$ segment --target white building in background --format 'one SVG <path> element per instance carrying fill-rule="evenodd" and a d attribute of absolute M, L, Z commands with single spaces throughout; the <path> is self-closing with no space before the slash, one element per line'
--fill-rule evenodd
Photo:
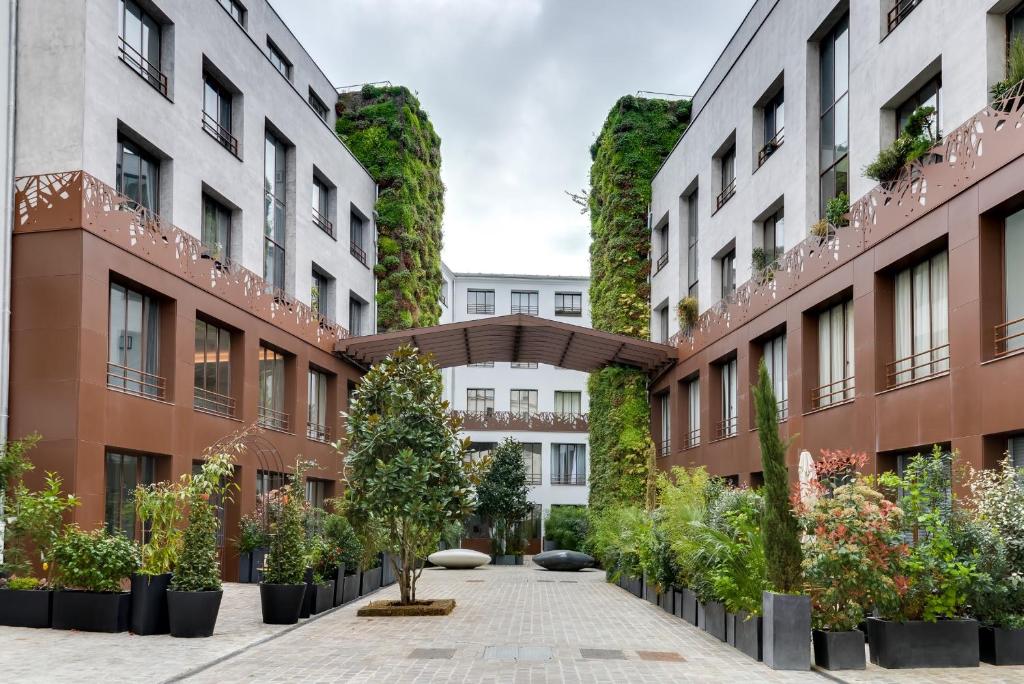
<path fill-rule="evenodd" d="M 464 431 L 478 451 L 485 452 L 509 436 L 525 445 L 528 472 L 532 483 L 530 497 L 535 506 L 535 538 L 541 536 L 540 520 L 556 505 L 587 505 L 588 497 L 589 459 L 587 373 L 537 363 L 486 362 L 443 370 L 445 392 L 453 410 L 464 412 Z M 523 314 L 590 327 L 589 277 L 454 273 L 444 266 L 442 297 L 442 323 L 469 321 L 492 316 Z"/>

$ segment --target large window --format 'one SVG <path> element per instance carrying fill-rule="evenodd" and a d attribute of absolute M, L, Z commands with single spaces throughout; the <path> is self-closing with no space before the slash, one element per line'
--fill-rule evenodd
<path fill-rule="evenodd" d="M 289 60 L 285 57 L 282 51 L 267 37 L 267 55 L 272 65 L 287 79 L 291 81 L 292 73 L 292 65 Z"/>
<path fill-rule="evenodd" d="M 535 291 L 511 291 L 511 313 L 515 314 L 519 313 L 531 315 L 537 315 L 539 311 L 539 293 Z"/>
<path fill-rule="evenodd" d="M 263 426 L 274 430 L 285 431 L 289 430 L 289 415 L 284 411 L 285 405 L 285 358 L 283 354 L 273 349 L 260 345 L 259 350 L 259 404 L 258 409 L 259 423 Z"/>
<path fill-rule="evenodd" d="M 551 443 L 551 485 L 586 485 L 586 444 Z"/>
<path fill-rule="evenodd" d="M 367 305 L 360 299 L 350 295 L 349 308 L 349 331 L 352 336 L 359 336 L 364 334 L 364 326 L 365 312 Z"/>
<path fill-rule="evenodd" d="M 512 389 L 510 392 L 510 410 L 513 414 L 520 415 L 531 415 L 537 413 L 538 399 L 538 390 L 530 389 Z"/>
<path fill-rule="evenodd" d="M 554 391 L 554 413 L 567 416 L 576 416 L 582 414 L 582 391 Z"/>
<path fill-rule="evenodd" d="M 494 290 L 471 289 L 467 291 L 467 313 L 472 314 L 494 314 L 494 309 L 495 295 Z"/>
<path fill-rule="evenodd" d="M 305 485 L 305 490 L 306 500 L 313 509 L 320 509 L 318 513 L 322 513 L 327 499 L 328 485 L 328 481 L 314 478 L 307 478 Z"/>
<path fill-rule="evenodd" d="M 849 110 L 848 92 L 849 78 L 849 49 L 848 18 L 844 16 L 820 43 L 820 120 L 819 125 L 820 149 L 820 213 L 824 215 L 825 206 L 829 200 L 843 193 L 849 193 L 849 163 L 848 154 Z"/>
<path fill-rule="evenodd" d="M 721 267 L 721 291 L 720 295 L 723 300 L 736 291 L 736 270 L 735 265 L 736 257 L 735 248 L 721 257 L 720 261 Z"/>
<path fill-rule="evenodd" d="M 159 160 L 143 151 L 136 143 L 123 139 L 119 139 L 117 150 L 117 162 L 115 184 L 116 191 L 134 202 L 136 206 L 154 213 L 159 213 L 159 189 L 160 167 Z"/>
<path fill-rule="evenodd" d="M 289 479 L 287 474 L 268 470 L 258 470 L 256 478 L 256 491 L 258 496 L 264 496 L 275 490 L 279 489 L 288 483 Z"/>
<path fill-rule="evenodd" d="M 686 448 L 692 448 L 700 445 L 701 439 L 700 416 L 700 386 L 699 377 L 696 377 L 686 383 L 687 399 L 688 404 L 687 408 L 688 428 Z"/>
<path fill-rule="evenodd" d="M 231 230 L 231 210 L 226 207 L 208 195 L 204 193 L 202 198 L 203 206 L 201 239 L 209 255 L 215 260 L 220 261 L 230 258 Z"/>
<path fill-rule="evenodd" d="M 145 531 L 140 529 L 135 511 L 134 492 L 137 485 L 149 485 L 155 481 L 155 460 L 153 456 L 107 452 L 105 458 L 105 477 L 106 481 L 105 502 L 105 527 L 109 534 L 122 534 L 131 539 L 135 539 L 141 534 L 145 537 Z"/>
<path fill-rule="evenodd" d="M 784 216 L 783 209 L 780 209 L 766 219 L 763 224 L 763 246 L 768 266 L 782 257 L 785 251 L 784 243 L 785 239 Z"/>
<path fill-rule="evenodd" d="M 948 253 L 944 250 L 938 254 L 898 273 L 895 278 L 894 333 L 896 360 L 887 367 L 887 377 L 889 386 L 897 385 L 945 371 L 949 369 L 948 304 Z"/>
<path fill-rule="evenodd" d="M 898 107 L 895 112 L 896 120 L 896 128 L 895 135 L 898 136 L 914 112 L 921 107 L 933 107 L 935 111 L 931 118 L 930 125 L 930 133 L 933 138 L 937 139 L 942 130 L 941 83 L 941 73 L 932 78 Z"/>
<path fill-rule="evenodd" d="M 161 72 L 161 27 L 158 21 L 146 12 L 133 0 L 120 0 L 118 16 L 119 24 L 119 50 L 121 60 L 157 90 L 166 96 L 168 92 L 168 78 Z"/>
<path fill-rule="evenodd" d="M 210 75 L 204 73 L 203 106 L 203 115 L 202 124 L 204 130 L 234 155 L 238 155 L 238 142 L 233 134 L 232 123 L 232 94 Z"/>
<path fill-rule="evenodd" d="M 812 407 L 818 408 L 853 399 L 855 390 L 854 379 L 854 324 L 852 299 L 822 311 L 818 317 L 818 377 L 819 386 L 812 391 Z"/>
<path fill-rule="evenodd" d="M 467 411 L 473 413 L 490 414 L 494 412 L 495 390 L 492 388 L 467 388 Z"/>
<path fill-rule="evenodd" d="M 163 399 L 166 392 L 165 379 L 159 376 L 160 305 L 153 297 L 116 283 L 111 283 L 109 291 L 109 313 L 107 383 L 109 387 L 142 396 Z"/>
<path fill-rule="evenodd" d="M 329 205 L 329 195 L 330 191 L 326 184 L 314 176 L 312 184 L 312 216 L 314 224 L 318 226 L 321 230 L 332 237 L 334 237 L 334 230 L 333 223 L 328 219 Z"/>
<path fill-rule="evenodd" d="M 718 427 L 716 438 L 725 438 L 735 436 L 738 428 L 737 393 L 737 360 L 734 358 L 720 365 L 721 385 L 721 420 Z"/>
<path fill-rule="evenodd" d="M 542 484 L 542 443 L 523 443 L 523 456 L 527 474 L 527 483 L 531 485 L 538 485 Z"/>
<path fill-rule="evenodd" d="M 576 292 L 556 292 L 554 296 L 555 315 L 578 316 L 582 315 L 582 293 Z"/>
<path fill-rule="evenodd" d="M 782 144 L 784 140 L 784 93 L 781 89 L 764 105 L 763 114 L 763 146 L 758 156 L 758 165 L 763 164 Z"/>
<path fill-rule="evenodd" d="M 273 287 L 284 289 L 285 278 L 286 194 L 286 146 L 268 131 L 265 137 L 264 208 L 264 259 L 263 278 Z"/>
<path fill-rule="evenodd" d="M 236 404 L 231 391 L 231 333 L 225 329 L 197 318 L 195 322 L 194 351 L 195 355 L 194 368 L 194 408 L 228 416 L 234 416 Z"/>
<path fill-rule="evenodd" d="M 319 370 L 310 368 L 308 374 L 308 384 L 307 388 L 308 398 L 307 438 L 326 443 L 331 437 L 327 416 L 328 386 L 328 374 Z"/>
<path fill-rule="evenodd" d="M 671 407 L 670 394 L 667 392 L 659 396 L 660 422 L 660 438 L 658 446 L 658 456 L 668 456 L 671 452 Z"/>
<path fill-rule="evenodd" d="M 365 222 L 362 217 L 354 212 L 350 212 L 350 252 L 363 266 L 367 265 L 367 255 L 365 249 Z"/>
<path fill-rule="evenodd" d="M 763 350 L 763 357 L 773 389 L 777 403 L 777 419 L 781 421 L 788 419 L 787 340 L 785 333 L 765 342 Z"/>
<path fill-rule="evenodd" d="M 688 296 L 696 299 L 698 292 L 698 239 L 699 235 L 698 212 L 698 191 L 694 190 L 686 199 L 687 211 L 687 232 L 688 236 L 687 245 L 687 264 Z"/>
<path fill-rule="evenodd" d="M 1002 354 L 1024 348 L 1024 271 L 1021 267 L 1024 262 L 1024 209 L 1008 217 L 1005 222 L 1003 247 L 1004 251 L 1004 323 L 996 327 L 996 353 Z"/>

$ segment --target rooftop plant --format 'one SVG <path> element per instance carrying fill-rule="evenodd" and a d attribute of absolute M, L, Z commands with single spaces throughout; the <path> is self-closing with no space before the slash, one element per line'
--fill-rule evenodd
<path fill-rule="evenodd" d="M 681 298 L 677 305 L 677 315 L 679 324 L 684 330 L 693 328 L 696 324 L 699 317 L 698 302 L 696 298 L 691 296 Z"/>
<path fill-rule="evenodd" d="M 998 101 L 1005 97 L 1014 86 L 1024 80 L 1024 37 L 1016 35 L 1010 45 L 1006 68 L 1006 78 L 994 84 L 991 89 L 992 101 Z"/>

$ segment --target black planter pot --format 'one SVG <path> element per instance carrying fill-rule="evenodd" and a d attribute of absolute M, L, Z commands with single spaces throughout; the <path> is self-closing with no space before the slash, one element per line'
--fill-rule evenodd
<path fill-rule="evenodd" d="M 658 604 L 662 609 L 664 611 L 668 613 L 673 613 L 673 592 L 670 588 L 658 595 Z"/>
<path fill-rule="evenodd" d="M 505 565 L 509 566 L 516 565 L 523 565 L 523 555 L 499 555 L 492 555 L 492 564 L 497 565 Z"/>
<path fill-rule="evenodd" d="M 735 615 L 731 628 L 731 643 L 735 648 L 749 657 L 758 661 L 762 660 L 762 639 L 763 621 L 761 616 L 752 616 L 744 610 Z"/>
<path fill-rule="evenodd" d="M 641 578 L 632 576 L 623 575 L 624 581 L 624 588 L 638 598 L 642 597 L 643 591 L 643 583 Z"/>
<path fill-rule="evenodd" d="M 345 568 L 343 564 L 331 573 L 335 588 L 333 598 L 333 606 L 338 606 L 344 603 L 343 593 L 344 589 L 344 578 Z"/>
<path fill-rule="evenodd" d="M 910 621 L 901 623 L 875 618 L 868 618 L 868 630 L 871 662 L 885 668 L 958 667 L 974 667 L 979 665 L 980 655 L 978 622 L 971 619 L 940 620 L 936 622 Z"/>
<path fill-rule="evenodd" d="M 709 601 L 703 605 L 703 613 L 700 619 L 701 627 L 707 632 L 722 641 L 726 641 L 726 617 L 724 604 L 714 601 Z"/>
<path fill-rule="evenodd" d="M 864 634 L 859 630 L 835 632 L 815 629 L 812 633 L 814 659 L 816 666 L 829 670 L 866 669 L 864 640 Z"/>
<path fill-rule="evenodd" d="M 378 567 L 362 571 L 362 580 L 360 590 L 360 596 L 364 596 L 380 588 L 381 584 L 382 569 Z"/>
<path fill-rule="evenodd" d="M 131 610 L 131 592 L 99 592 L 60 590 L 54 592 L 52 614 L 52 627 L 56 629 L 73 629 L 81 631 L 104 632 L 126 632 L 129 626 Z"/>
<path fill-rule="evenodd" d="M 979 632 L 980 661 L 994 665 L 1024 665 L 1024 629 L 1007 629 L 995 627 L 982 626 Z"/>
<path fill-rule="evenodd" d="M 199 638 L 213 636 L 224 591 L 179 591 L 167 590 L 167 597 L 170 633 L 172 637 L 185 638 Z"/>
<path fill-rule="evenodd" d="M 41 628 L 47 628 L 51 626 L 52 617 L 53 591 L 32 589 L 25 590 L 3 589 L 0 593 L 0 625 L 18 627 Z"/>
<path fill-rule="evenodd" d="M 335 591 L 335 584 L 334 580 L 330 580 L 320 584 L 314 584 L 313 589 L 314 599 L 312 613 L 317 614 L 324 612 L 332 608 Z"/>
<path fill-rule="evenodd" d="M 129 628 L 132 633 L 139 635 L 146 635 L 165 634 L 169 632 L 167 592 L 172 576 L 171 572 L 158 575 L 148 575 L 136 574 L 131 577 L 131 615 Z"/>
<path fill-rule="evenodd" d="M 358 598 L 361 578 L 361 574 L 357 573 L 344 576 L 343 587 L 343 603 L 348 603 Z"/>
<path fill-rule="evenodd" d="M 684 594 L 682 589 L 675 587 L 671 588 L 673 615 L 679 618 L 682 618 L 683 601 Z"/>
<path fill-rule="evenodd" d="M 682 591 L 682 601 L 681 616 L 683 620 L 695 626 L 697 625 L 697 604 L 696 593 L 685 587 Z"/>
<path fill-rule="evenodd" d="M 305 589 L 300 611 L 300 619 L 305 619 L 311 616 L 315 598 L 314 589 L 313 569 L 307 568 L 304 575 Z"/>
<path fill-rule="evenodd" d="M 809 597 L 805 595 L 778 594 L 773 592 L 762 592 L 762 613 L 763 619 L 762 650 L 763 660 L 766 665 L 777 670 L 810 670 L 811 607 Z"/>
<path fill-rule="evenodd" d="M 736 614 L 726 611 L 726 637 L 725 642 L 734 648 L 736 644 L 735 640 L 736 622 Z"/>
<path fill-rule="evenodd" d="M 239 575 L 238 579 L 239 583 L 251 583 L 253 580 L 253 556 L 252 552 L 239 552 Z"/>
<path fill-rule="evenodd" d="M 260 593 L 263 622 L 267 624 L 294 624 L 298 622 L 306 589 L 306 584 L 285 585 L 260 583 Z"/>
<path fill-rule="evenodd" d="M 696 619 L 694 625 L 703 630 L 706 622 L 705 611 L 705 604 L 698 600 L 696 606 Z"/>

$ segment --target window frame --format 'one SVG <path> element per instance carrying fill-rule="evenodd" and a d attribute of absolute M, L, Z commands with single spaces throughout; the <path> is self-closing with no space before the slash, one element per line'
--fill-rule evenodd
<path fill-rule="evenodd" d="M 699 252 L 698 248 L 699 236 L 699 211 L 698 196 L 699 188 L 695 188 L 686 198 L 687 206 L 687 265 L 688 295 L 696 300 L 699 284 Z"/>
<path fill-rule="evenodd" d="M 948 250 L 944 249 L 893 274 L 893 361 L 886 365 L 886 387 L 891 388 L 949 372 L 949 273 Z M 921 314 L 927 314 L 927 322 L 921 322 Z"/>
<path fill-rule="evenodd" d="M 261 342 L 258 351 L 258 422 L 263 428 L 286 433 L 290 431 L 290 416 L 285 410 L 287 387 L 287 358 L 285 354 Z"/>
<path fill-rule="evenodd" d="M 133 540 L 148 540 L 149 531 L 142 526 L 136 515 L 133 494 L 137 485 L 149 485 L 157 481 L 156 470 L 156 459 L 155 455 L 109 449 L 105 451 L 104 466 L 104 528 L 109 535 L 121 533 Z M 135 479 L 131 486 L 124 486 L 124 471 L 127 459 L 134 460 Z M 114 489 L 111 480 L 113 462 L 112 456 L 118 460 L 117 498 L 112 507 L 111 494 Z M 110 516 L 112 510 L 117 510 L 117 521 L 111 521 Z"/>
<path fill-rule="evenodd" d="M 467 314 L 492 315 L 495 313 L 495 289 L 489 289 L 471 288 L 467 290 Z M 474 300 L 483 295 L 483 303 Z"/>
<path fill-rule="evenodd" d="M 512 290 L 510 294 L 510 312 L 513 314 L 522 314 L 535 316 L 539 314 L 539 291 L 533 290 Z M 526 303 L 522 304 L 525 296 Z"/>
<path fill-rule="evenodd" d="M 519 416 L 532 416 L 538 414 L 539 391 L 536 389 L 526 389 L 514 388 L 510 390 L 510 413 Z M 524 412 L 523 407 L 524 400 L 526 404 Z"/>
<path fill-rule="evenodd" d="M 554 292 L 554 309 L 555 315 L 572 316 L 581 316 L 583 309 L 583 292 L 561 291 Z M 567 298 L 570 303 L 567 307 L 566 303 Z"/>
<path fill-rule="evenodd" d="M 466 403 L 468 413 L 487 415 L 492 415 L 495 410 L 495 388 L 467 388 L 466 393 L 467 400 Z M 483 402 L 483 410 L 480 410 L 480 402 Z"/>
<path fill-rule="evenodd" d="M 318 95 L 310 86 L 308 93 L 307 102 L 321 120 L 327 123 L 330 115 L 330 111 L 328 106 Z"/>
<path fill-rule="evenodd" d="M 207 254 L 218 262 L 230 261 L 231 255 L 232 221 L 232 210 L 206 192 L 202 194 L 202 212 L 201 241 Z M 212 217 L 216 225 L 211 228 L 210 221 Z"/>
<path fill-rule="evenodd" d="M 855 399 L 855 363 L 854 340 L 855 336 L 853 298 L 847 298 L 818 312 L 816 324 L 818 329 L 818 361 L 817 378 L 818 386 L 811 390 L 811 410 L 822 409 L 849 402 Z M 841 350 L 842 358 L 838 360 L 842 370 L 842 377 L 836 377 L 836 369 L 833 362 Z M 842 332 L 841 344 L 833 344 L 833 336 L 835 332 Z M 822 333 L 827 315 L 828 339 L 824 342 Z M 827 374 L 823 364 L 823 356 L 827 357 L 828 365 Z M 833 330 L 838 319 L 841 324 L 838 331 Z M 837 384 L 840 389 L 834 389 Z"/>
<path fill-rule="evenodd" d="M 274 68 L 278 72 L 290 82 L 292 81 L 293 65 L 291 61 L 286 57 L 284 53 L 268 35 L 266 39 L 267 49 L 266 56 Z"/>
<path fill-rule="evenodd" d="M 161 376 L 161 301 L 156 298 L 129 285 L 111 280 L 108 287 L 108 347 L 106 371 L 106 382 L 108 388 L 145 398 L 161 400 L 166 399 L 166 379 Z M 139 345 L 137 365 L 130 356 L 136 331 L 139 336 Z M 137 331 L 129 328 L 133 314 L 137 310 L 138 314 Z M 115 302 L 115 292 L 121 292 L 121 298 Z M 115 330 L 114 326 L 119 322 L 121 327 Z M 115 336 L 118 341 L 115 349 Z"/>
<path fill-rule="evenodd" d="M 236 411 L 236 401 L 233 395 L 231 369 L 232 337 L 231 331 L 198 315 L 195 320 L 194 335 L 193 409 L 201 411 L 234 418 Z M 211 333 L 215 336 L 216 343 L 211 350 Z M 210 381 L 210 370 L 212 364 L 212 387 Z M 200 385 L 200 375 L 204 381 Z"/>
<path fill-rule="evenodd" d="M 287 254 L 286 246 L 287 234 L 287 147 L 284 142 L 268 129 L 264 137 L 264 183 L 263 278 L 274 289 L 285 290 Z M 273 224 L 267 223 L 272 218 Z"/>
<path fill-rule="evenodd" d="M 159 93 L 169 100 L 169 78 L 162 70 L 163 44 L 163 23 L 156 17 L 149 13 L 138 3 L 133 0 L 119 0 L 118 11 L 118 50 L 120 60 Z M 136 18 L 138 25 L 137 43 L 133 42 L 136 37 L 129 35 L 129 15 Z M 154 64 L 153 57 L 157 58 Z"/>
<path fill-rule="evenodd" d="M 849 51 L 850 39 L 849 14 L 844 14 L 829 31 L 819 44 L 819 136 L 818 155 L 819 177 L 819 207 L 820 215 L 824 216 L 827 202 L 842 193 L 849 194 L 850 187 L 849 178 Z M 836 48 L 841 42 L 845 42 L 845 88 L 840 94 L 836 88 L 837 63 L 836 59 L 837 53 Z M 836 143 L 836 115 L 840 110 L 840 103 L 845 109 L 845 147 L 842 154 L 836 154 L 839 147 Z M 831 121 L 832 143 L 830 150 L 831 160 L 825 162 L 825 123 L 827 119 Z M 827 104 L 824 99 L 826 94 L 826 80 L 830 83 L 831 99 Z M 845 182 L 841 189 L 837 180 L 839 173 L 846 173 Z M 825 77 L 827 56 L 832 56 L 828 65 L 831 71 L 827 80 Z M 827 178 L 831 178 L 831 193 L 825 193 L 825 185 Z M 842 167 L 844 163 L 846 167 L 844 172 Z"/>
<path fill-rule="evenodd" d="M 554 486 L 585 486 L 587 482 L 587 445 L 583 443 L 572 443 L 552 442 L 550 448 L 551 466 L 550 483 Z M 570 472 L 566 473 L 562 465 L 566 465 L 571 462 L 573 467 L 569 468 Z"/>
<path fill-rule="evenodd" d="M 115 191 L 130 200 L 134 209 L 155 215 L 159 215 L 161 194 L 160 190 L 161 160 L 144 149 L 139 144 L 120 134 L 117 141 L 117 159 L 115 173 Z M 126 147 L 129 154 L 138 159 L 138 175 L 135 183 L 138 191 L 135 195 L 129 194 L 129 188 L 125 180 L 127 164 L 125 160 Z M 148 166 L 148 171 L 144 174 L 143 169 L 144 164 Z M 144 188 L 150 191 L 144 192 Z"/>
<path fill-rule="evenodd" d="M 329 442 L 332 436 L 328 418 L 329 389 L 331 377 L 329 373 L 311 366 L 307 372 L 307 439 L 324 443 Z"/>
<path fill-rule="evenodd" d="M 582 404 L 582 391 L 578 390 L 554 390 L 553 407 L 553 412 L 557 415 L 568 417 L 577 417 L 583 415 Z M 566 411 L 565 408 L 566 398 L 568 401 L 570 410 Z"/>

